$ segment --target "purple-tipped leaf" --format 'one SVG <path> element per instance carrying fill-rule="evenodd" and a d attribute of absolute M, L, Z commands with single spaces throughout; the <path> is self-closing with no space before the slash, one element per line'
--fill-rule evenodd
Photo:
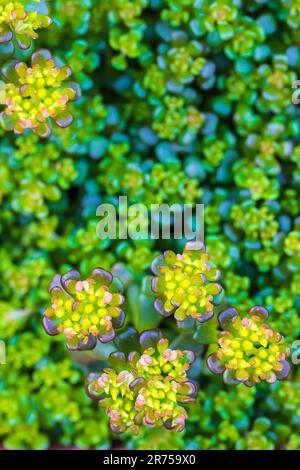
<path fill-rule="evenodd" d="M 188 241 L 185 245 L 184 249 L 188 251 L 205 251 L 205 246 L 202 242 L 193 240 L 194 241 Z"/>
<path fill-rule="evenodd" d="M 73 120 L 73 116 L 67 111 L 61 113 L 56 117 L 55 121 L 57 125 L 61 128 L 65 128 L 69 126 L 72 122 Z"/>
<path fill-rule="evenodd" d="M 112 283 L 113 277 L 113 275 L 109 272 L 102 268 L 95 268 L 91 273 L 91 277 L 100 282 L 104 285 L 108 286 Z"/>
<path fill-rule="evenodd" d="M 119 329 L 123 326 L 125 319 L 126 315 L 124 311 L 120 309 L 118 309 L 120 312 L 120 316 L 112 319 L 112 324 L 114 328 L 115 329 Z"/>
<path fill-rule="evenodd" d="M 76 270 L 72 270 L 67 273 L 61 276 L 61 282 L 65 290 L 69 290 L 69 287 L 73 280 L 74 281 L 79 281 L 81 277 L 80 273 Z"/>
<path fill-rule="evenodd" d="M 218 319 L 220 325 L 223 330 L 225 330 L 231 327 L 233 322 L 237 318 L 238 314 L 237 310 L 234 308 L 229 308 L 219 314 Z"/>
<path fill-rule="evenodd" d="M 158 342 L 162 337 L 161 331 L 157 330 L 145 330 L 140 336 L 140 344 L 142 351 L 149 348 L 156 348 L 156 346 Z"/>
<path fill-rule="evenodd" d="M 59 334 L 59 332 L 55 323 L 48 318 L 44 316 L 42 319 L 42 325 L 46 333 L 51 336 L 55 336 Z"/>
<path fill-rule="evenodd" d="M 223 379 L 225 384 L 230 385 L 237 385 L 241 382 L 235 378 L 235 372 L 233 371 L 225 370 L 224 374 L 223 375 Z"/>
<path fill-rule="evenodd" d="M 2 66 L 1 70 L 1 74 L 6 78 L 8 82 L 18 83 L 18 76 L 15 69 L 17 62 L 16 60 L 12 60 L 14 61 L 7 62 Z"/>
<path fill-rule="evenodd" d="M 160 272 L 160 267 L 165 265 L 166 264 L 164 259 L 163 255 L 158 255 L 153 261 L 151 265 L 151 269 L 154 275 L 159 276 Z"/>
<path fill-rule="evenodd" d="M 109 343 L 107 342 L 112 341 L 115 337 L 115 331 L 113 330 L 109 332 L 104 335 L 101 336 L 97 339 L 102 343 Z"/>
<path fill-rule="evenodd" d="M 134 380 L 129 384 L 129 386 L 130 390 L 135 391 L 137 391 L 144 386 L 146 382 L 144 378 L 138 378 Z"/>
<path fill-rule="evenodd" d="M 121 371 L 126 369 L 126 365 L 127 365 L 126 361 L 126 357 L 124 353 L 122 352 L 117 351 L 112 353 L 111 353 L 109 357 L 109 363 L 112 369 L 116 370 L 117 372 L 121 372 Z"/>
<path fill-rule="evenodd" d="M 206 312 L 202 314 L 200 314 L 202 315 L 196 318 L 196 319 L 199 323 L 203 323 L 206 322 L 211 319 L 214 315 L 214 314 L 213 310 Z"/>
<path fill-rule="evenodd" d="M 207 365 L 210 371 L 215 374 L 221 374 L 223 373 L 225 369 L 223 365 L 216 355 L 216 353 L 214 353 L 207 357 Z"/>
<path fill-rule="evenodd" d="M 269 313 L 267 309 L 263 307 L 259 306 L 255 306 L 250 309 L 249 313 L 253 314 L 258 317 L 263 321 L 268 319 L 269 315 Z"/>
<path fill-rule="evenodd" d="M 46 61 L 51 59 L 52 57 L 51 53 L 49 50 L 43 49 L 39 49 L 34 52 L 31 57 L 32 64 L 44 65 Z"/>
<path fill-rule="evenodd" d="M 2 24 L 0 28 L 0 44 L 3 44 L 8 42 L 12 40 L 13 36 L 13 34 L 12 32 L 7 25 L 3 24 Z"/>
<path fill-rule="evenodd" d="M 45 138 L 49 137 L 51 133 L 51 129 L 50 124 L 47 123 L 49 122 L 42 122 L 44 123 L 40 123 L 35 130 L 35 133 L 41 138 Z"/>
<path fill-rule="evenodd" d="M 161 315 L 165 317 L 169 317 L 175 311 L 175 307 L 171 310 L 168 311 L 164 309 L 164 307 L 162 301 L 158 298 L 157 298 L 154 303 L 154 307 L 157 312 Z"/>
<path fill-rule="evenodd" d="M 282 364 L 283 364 L 283 369 L 280 371 L 276 373 L 277 379 L 280 380 L 285 380 L 289 374 L 291 369 L 291 367 L 288 361 L 284 360 L 283 360 L 279 362 Z"/>
<path fill-rule="evenodd" d="M 69 339 L 67 339 L 66 344 L 67 349 L 72 352 L 77 351 L 85 351 L 94 349 L 96 345 L 97 341 L 97 340 L 93 335 L 89 335 L 87 342 L 82 339 L 78 340 L 77 338 Z"/>

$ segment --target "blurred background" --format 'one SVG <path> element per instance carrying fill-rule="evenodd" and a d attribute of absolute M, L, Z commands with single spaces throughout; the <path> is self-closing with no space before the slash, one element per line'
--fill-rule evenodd
<path fill-rule="evenodd" d="M 185 344 L 185 334 L 178 330 L 175 321 L 160 318 L 140 289 L 154 256 L 166 249 L 182 250 L 185 240 L 99 240 L 96 234 L 98 205 L 105 201 L 117 205 L 119 195 L 127 195 L 129 203 L 205 204 L 205 242 L 211 259 L 221 271 L 227 303 L 237 307 L 242 313 L 255 304 L 266 305 L 271 311 L 271 324 L 292 342 L 299 336 L 300 243 L 299 194 L 300 168 L 299 107 L 292 105 L 290 85 L 299 71 L 299 36 L 300 16 L 296 1 L 188 0 L 44 0 L 29 7 L 49 14 L 54 22 L 49 28 L 39 31 L 39 37 L 28 51 L 17 50 L 16 58 L 27 61 L 35 48 L 49 48 L 60 64 L 67 63 L 72 69 L 72 79 L 81 85 L 82 97 L 70 107 L 74 120 L 66 130 L 53 126 L 51 137 L 43 141 L 29 131 L 19 136 L 0 129 L 0 278 L 0 338 L 6 346 L 6 364 L 0 364 L 0 442 L 3 448 L 16 449 L 76 448 L 181 449 L 300 449 L 300 375 L 296 366 L 289 381 L 250 388 L 225 386 L 221 377 L 211 375 L 204 364 L 209 347 L 197 345 L 198 335 L 186 347 L 197 348 L 199 355 L 192 374 L 200 384 L 197 402 L 187 407 L 190 417 L 185 431 L 180 433 L 144 428 L 138 436 L 111 434 L 105 413 L 85 395 L 84 382 L 87 371 L 101 371 L 112 346 L 99 344 L 94 352 L 69 354 L 60 338 L 49 338 L 41 328 L 42 313 L 50 300 L 47 288 L 54 274 L 76 269 L 86 278 L 94 267 L 100 266 L 121 276 L 125 282 L 127 323 L 140 330 L 159 327 L 176 344 Z"/>

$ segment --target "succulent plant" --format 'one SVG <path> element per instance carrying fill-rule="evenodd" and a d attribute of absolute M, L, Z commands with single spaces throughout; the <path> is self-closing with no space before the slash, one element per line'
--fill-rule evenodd
<path fill-rule="evenodd" d="M 54 335 L 63 334 L 66 339 L 66 345 L 69 350 L 82 350 L 93 349 L 96 345 L 97 339 L 104 343 L 113 340 L 115 336 L 115 329 L 120 328 L 123 324 L 125 316 L 123 311 L 120 307 L 125 299 L 119 291 L 121 286 L 111 273 L 100 268 L 95 268 L 88 279 L 82 280 L 79 272 L 74 270 L 69 272 L 64 275 L 55 275 L 50 285 L 49 290 L 51 297 L 51 307 L 47 307 L 44 313 L 43 324 L 45 330 L 50 336 Z"/>
<path fill-rule="evenodd" d="M 299 86 L 297 81 L 300 61 L 299 24 L 299 0 L 214 0 L 51 0 L 0 0 L 0 105 L 3 121 L 0 125 L 0 280 L 0 349 L 6 343 L 6 364 L 0 364 L 0 448 L 41 449 L 65 446 L 102 449 L 118 446 L 141 449 L 248 449 L 299 449 L 299 371 L 296 363 L 285 380 L 279 380 L 289 369 L 273 356 L 286 355 L 291 344 L 291 363 L 299 359 L 297 343 L 300 337 L 299 300 L 300 161 Z M 68 353 L 63 332 L 52 338 L 41 331 L 40 316 L 49 302 L 48 285 L 55 274 L 77 269 L 85 282 L 94 266 L 101 266 L 124 281 L 126 325 L 135 327 L 139 333 L 158 326 L 174 351 L 194 350 L 196 359 L 187 372 L 201 385 L 194 403 L 167 402 L 167 409 L 184 418 L 183 408 L 189 416 L 183 431 L 161 429 L 163 417 L 154 424 L 138 424 L 139 434 L 133 436 L 130 429 L 117 436 L 109 428 L 110 416 L 86 395 L 83 385 L 86 373 L 96 370 L 98 379 L 109 366 L 118 376 L 119 372 L 107 359 L 111 352 L 123 353 L 129 371 L 128 353 L 135 350 L 142 356 L 140 344 L 132 339 L 125 347 L 121 340 L 124 330 L 113 327 L 116 337 L 107 343 L 98 342 L 94 350 Z M 203 302 L 198 320 L 175 303 L 173 314 L 165 317 L 154 310 L 154 299 L 166 303 L 163 273 L 153 274 L 160 279 L 161 290 L 153 293 L 148 269 L 154 257 L 167 250 L 183 255 L 183 240 L 111 240 L 98 238 L 96 209 L 100 203 L 112 203 L 117 211 L 119 194 L 128 196 L 128 204 L 205 204 L 205 246 L 210 260 L 222 273 L 223 293 L 196 297 Z M 255 342 L 253 352 L 247 356 L 239 332 L 252 330 L 241 323 L 246 317 L 259 332 L 274 331 L 266 347 Z M 56 74 L 66 79 L 46 88 L 46 95 L 55 93 L 53 115 L 44 110 L 44 87 L 27 72 L 34 67 L 38 75 L 46 70 L 51 81 Z M 226 369 L 233 357 L 224 355 L 224 340 L 238 341 L 237 355 L 253 365 L 239 371 Z M 237 308 L 239 329 L 219 327 L 217 315 L 231 306 Z M 268 370 L 251 388 L 223 383 L 222 374 L 231 382 L 245 383 L 245 372 L 253 383 L 260 358 Z M 207 370 L 204 359 L 221 350 L 223 361 L 219 378 Z M 32 66 L 30 57 L 40 50 L 51 50 L 51 66 Z M 270 320 L 253 321 L 249 308 L 264 304 L 270 312 Z M 68 342 L 71 349 L 95 344 L 97 336 L 85 335 Z M 54 317 L 44 320 L 52 333 L 62 320 Z M 69 99 L 78 88 L 70 80 L 79 84 L 83 94 L 76 102 Z M 221 282 L 207 277 L 203 287 Z M 61 99 L 64 89 L 71 90 L 67 101 Z M 61 295 L 64 304 L 76 294 Z M 178 310 L 184 321 L 172 319 Z M 274 341 L 278 331 L 286 340 Z M 150 410 L 146 405 L 134 414 Z M 216 342 L 223 337 L 223 348 Z M 11 105 L 11 115 L 4 116 Z M 198 252 L 197 260 L 206 258 Z"/>
<path fill-rule="evenodd" d="M 200 322 L 208 321 L 213 315 L 214 303 L 217 296 L 222 292 L 222 287 L 213 281 L 219 279 L 220 273 L 209 261 L 204 245 L 199 242 L 188 242 L 185 246 L 183 253 L 176 255 L 173 251 L 168 251 L 163 254 L 156 257 L 152 264 L 152 271 L 155 276 L 152 280 L 152 289 L 156 297 L 154 305 L 158 313 L 164 316 L 169 316 L 173 314 L 175 319 L 179 322 L 183 322 L 190 317 Z"/>
<path fill-rule="evenodd" d="M 179 431 L 184 430 L 187 413 L 180 403 L 188 403 L 195 399 L 196 385 L 188 380 L 187 372 L 194 359 L 193 353 L 189 351 L 174 350 L 169 347 L 169 342 L 156 331 L 149 330 L 142 333 L 139 338 L 139 351 L 134 350 L 127 355 L 122 352 L 113 352 L 109 358 L 111 368 L 105 369 L 101 375 L 91 373 L 87 380 L 87 392 L 91 398 L 98 400 L 101 407 L 105 408 L 110 420 L 110 427 L 115 432 L 120 433 L 129 428 L 133 434 L 138 433 L 140 425 L 161 426 Z"/>
<path fill-rule="evenodd" d="M 38 35 L 37 31 L 42 28 L 47 28 L 52 23 L 52 19 L 47 14 L 41 14 L 34 10 L 28 9 L 34 2 L 40 2 L 40 0 L 10 1 L 12 0 L 0 0 L 0 44 L 4 44 L 10 42 L 15 38 L 19 47 L 22 49 L 27 49 L 30 47 L 32 39 L 37 39 Z"/>
<path fill-rule="evenodd" d="M 21 134 L 27 129 L 32 129 L 39 137 L 46 137 L 50 135 L 51 131 L 51 126 L 50 121 L 52 118 L 59 127 L 67 127 L 72 121 L 72 116 L 67 109 L 67 103 L 76 99 L 79 92 L 78 87 L 73 83 L 63 83 L 71 76 L 71 69 L 67 66 L 59 67 L 48 50 L 41 49 L 32 54 L 30 67 L 24 62 L 12 62 L 5 65 L 2 69 L 2 73 L 8 82 L 5 85 L 5 108 L 2 112 L 0 118 L 1 122 L 5 129 L 13 130 L 16 134 Z"/>
<path fill-rule="evenodd" d="M 263 381 L 270 383 L 274 383 L 278 380 L 282 380 L 286 378 L 290 370 L 290 366 L 286 359 L 287 359 L 290 353 L 288 346 L 284 342 L 284 338 L 277 332 L 271 329 L 270 325 L 265 323 L 269 315 L 268 310 L 262 307 L 255 306 L 250 309 L 248 316 L 241 318 L 236 309 L 232 308 L 223 311 L 219 316 L 219 322 L 222 329 L 218 339 L 219 348 L 207 358 L 207 364 L 210 370 L 216 374 L 222 374 L 225 382 L 231 384 L 243 383 L 248 386 L 252 386 Z"/>

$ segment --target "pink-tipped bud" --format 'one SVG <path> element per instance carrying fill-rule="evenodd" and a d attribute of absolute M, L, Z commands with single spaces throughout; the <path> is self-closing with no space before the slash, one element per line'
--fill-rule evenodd
<path fill-rule="evenodd" d="M 148 366 L 153 364 L 153 360 L 152 357 L 146 354 L 143 354 L 138 362 L 142 365 L 144 366 Z"/>

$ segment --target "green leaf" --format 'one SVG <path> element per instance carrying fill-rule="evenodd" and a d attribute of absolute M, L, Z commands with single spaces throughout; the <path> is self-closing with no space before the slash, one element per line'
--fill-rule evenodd
<path fill-rule="evenodd" d="M 202 354 L 203 350 L 203 349 L 193 338 L 193 333 L 192 331 L 189 333 L 185 333 L 181 334 L 174 339 L 170 344 L 170 348 L 175 349 L 188 350 L 193 351 L 196 355 L 201 354 Z"/>
<path fill-rule="evenodd" d="M 217 343 L 219 331 L 218 330 L 218 324 L 216 320 L 212 318 L 212 320 L 198 325 L 196 331 L 193 336 L 194 340 L 199 343 L 202 344 L 210 344 Z"/>
<path fill-rule="evenodd" d="M 127 300 L 131 311 L 132 319 L 134 325 L 140 333 L 144 330 L 156 328 L 159 324 L 161 320 L 161 318 L 155 310 L 153 306 L 153 299 L 142 293 L 141 289 L 138 285 L 132 284 L 134 285 L 129 286 L 127 293 Z"/>
<path fill-rule="evenodd" d="M 139 351 L 140 347 L 139 342 L 139 337 L 138 333 L 136 329 L 131 327 L 126 327 L 124 330 L 119 333 L 118 334 L 114 341 L 115 345 L 116 345 L 117 349 L 125 354 L 129 354 L 132 351 Z"/>
<path fill-rule="evenodd" d="M 155 297 L 155 295 L 153 291 L 152 290 L 152 282 L 153 276 L 147 275 L 146 277 L 145 275 L 142 281 L 142 293 L 150 297 Z"/>

